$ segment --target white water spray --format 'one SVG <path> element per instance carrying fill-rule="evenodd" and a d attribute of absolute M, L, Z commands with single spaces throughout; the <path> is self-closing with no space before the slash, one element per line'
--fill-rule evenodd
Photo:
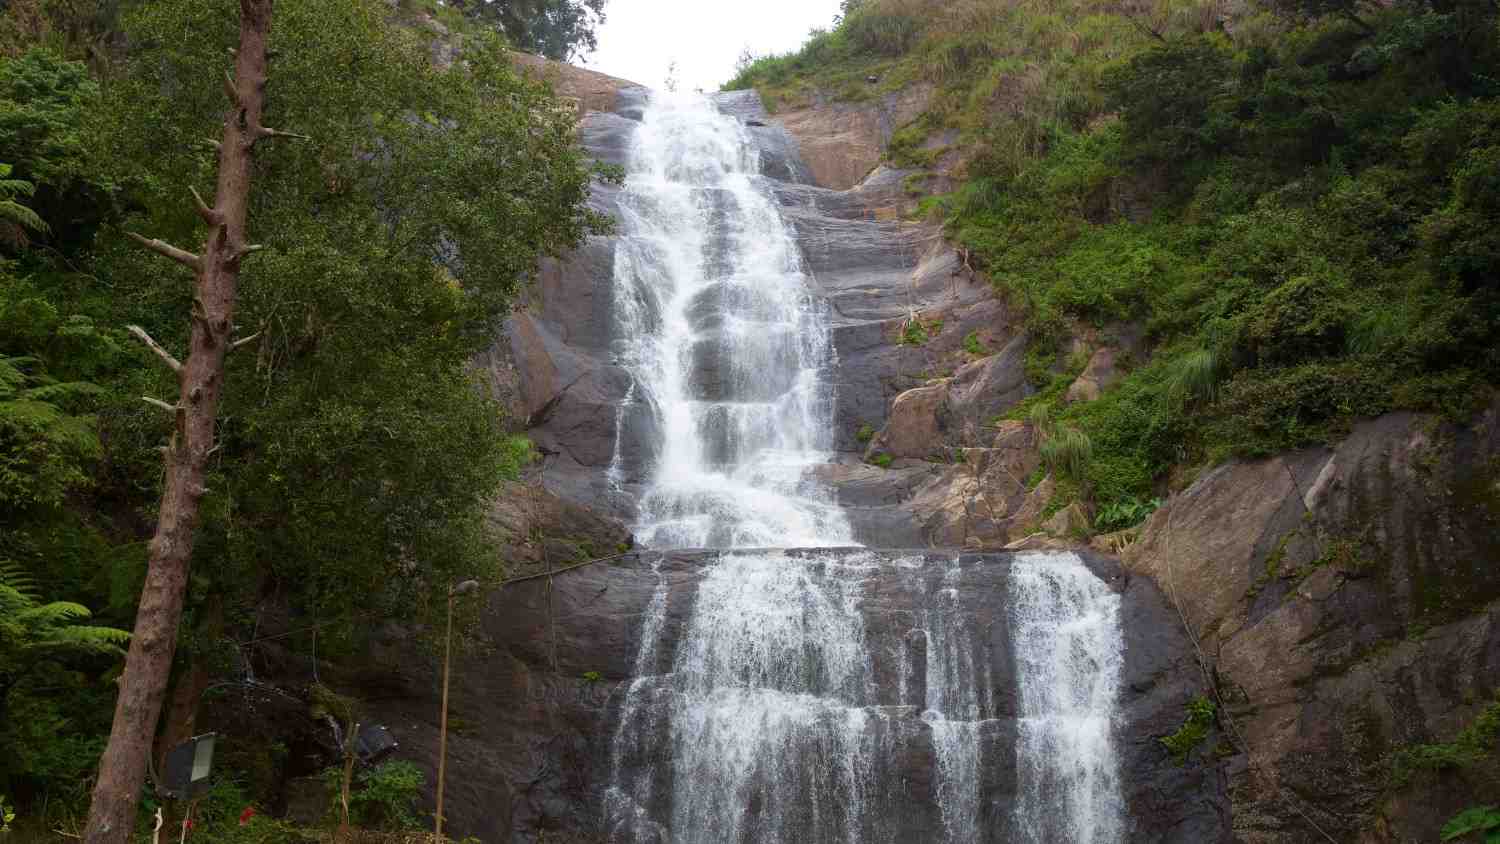
<path fill-rule="evenodd" d="M 744 126 L 701 97 L 658 95 L 647 108 L 631 150 L 615 264 L 616 359 L 634 376 L 628 398 L 651 407 L 660 436 L 657 462 L 650 467 L 635 534 L 646 548 L 731 548 L 705 570 L 673 651 L 662 648 L 671 597 L 658 567 L 656 590 L 643 615 L 635 677 L 622 696 L 605 806 L 607 840 L 624 844 L 879 844 L 999 842 L 986 823 L 1003 812 L 996 797 L 983 793 L 986 735 L 994 735 L 996 691 L 985 632 L 990 624 L 1012 623 L 1023 706 L 1018 762 L 1020 798 L 1010 827 L 1026 841 L 1095 844 L 1120 840 L 1118 785 L 1109 734 L 1120 648 L 1114 596 L 1072 555 L 1019 558 L 1013 569 L 1010 619 L 980 619 L 961 605 L 963 568 L 958 558 L 888 557 L 851 549 L 798 553 L 747 549 L 851 546 L 849 521 L 807 469 L 831 459 L 832 363 L 827 307 L 810 293 L 793 236 L 758 169 L 757 155 Z M 895 644 L 876 647 L 866 626 L 868 601 L 908 601 L 910 628 Z M 924 757 L 931 781 L 913 787 L 906 773 Z M 888 690 L 875 684 L 884 659 L 895 662 Z M 608 476 L 618 488 L 625 470 L 616 457 Z"/>

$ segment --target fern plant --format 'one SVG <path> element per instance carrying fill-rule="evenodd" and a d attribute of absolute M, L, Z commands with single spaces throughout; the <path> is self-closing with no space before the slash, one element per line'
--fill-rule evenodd
<path fill-rule="evenodd" d="M 68 491 L 89 482 L 83 467 L 101 451 L 93 416 L 69 413 L 65 408 L 79 405 L 103 391 L 99 386 L 86 382 L 59 382 L 44 375 L 31 375 L 27 370 L 40 366 L 35 359 L 26 357 L 0 357 L 0 509 L 56 505 Z"/>
<path fill-rule="evenodd" d="M 91 618 L 91 611 L 81 604 L 65 601 L 42 602 L 34 580 L 12 560 L 0 559 L 0 711 L 4 706 L 4 699 L 10 688 L 23 676 L 45 659 L 71 655 L 120 655 L 131 634 L 126 631 L 109 627 L 80 624 Z"/>
<path fill-rule="evenodd" d="M 12 165 L 0 163 L 0 224 L 4 225 L 6 238 L 20 246 L 26 243 L 26 230 L 46 233 L 49 227 L 34 211 L 17 201 L 18 197 L 29 198 L 34 195 L 35 187 L 32 183 L 24 180 L 10 178 L 13 169 Z"/>
<path fill-rule="evenodd" d="M 1442 841 L 1452 841 L 1459 840 L 1471 835 L 1481 835 L 1485 844 L 1500 844 L 1500 806 L 1490 805 L 1470 807 L 1450 818 L 1441 831 Z"/>

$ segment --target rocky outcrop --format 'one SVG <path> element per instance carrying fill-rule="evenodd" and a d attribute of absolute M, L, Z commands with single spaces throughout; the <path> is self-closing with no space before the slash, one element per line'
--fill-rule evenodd
<path fill-rule="evenodd" d="M 1091 356 L 1084 370 L 1070 386 L 1066 394 L 1067 401 L 1094 401 L 1105 391 L 1119 382 L 1122 376 L 1117 367 L 1117 350 L 1108 346 L 1097 349 Z"/>
<path fill-rule="evenodd" d="M 634 678 L 643 618 L 660 582 L 666 587 L 659 641 L 663 664 L 670 664 L 691 614 L 698 585 L 717 552 L 642 552 L 510 586 L 490 596 L 481 617 L 479 647 L 454 664 L 445 811 L 452 831 L 488 842 L 600 841 L 605 789 L 611 777 L 611 750 L 626 692 Z M 1173 611 L 1149 578 L 1133 576 L 1105 558 L 1090 557 L 1089 566 L 1121 595 L 1125 658 L 1117 749 L 1121 760 L 1130 840 L 1191 843 L 1227 841 L 1227 802 L 1215 766 L 1206 755 L 1177 766 L 1157 739 L 1177 729 L 1199 681 L 1188 641 L 1180 634 Z M 913 752 L 900 757 L 907 792 L 931 812 L 928 790 L 937 779 L 932 754 L 919 752 L 927 726 L 913 707 L 900 707 L 897 654 L 923 598 L 925 570 L 958 566 L 954 601 L 985 635 L 976 657 L 995 682 L 995 718 L 986 722 L 985 789 L 998 807 L 986 825 L 986 842 L 1006 841 L 1008 795 L 1017 789 L 1012 744 L 1017 700 L 1015 667 L 1005 621 L 1011 555 L 926 554 L 896 567 L 893 552 L 881 554 L 880 575 L 861 579 L 859 607 L 870 649 L 875 698 L 915 742 Z M 395 731 L 406 755 L 419 760 L 435 759 L 437 690 L 433 675 L 411 670 L 408 640 L 392 632 L 384 636 L 366 675 L 383 678 L 385 693 L 370 713 Z M 939 819 L 910 813 L 891 839 L 898 844 L 929 842 Z"/>
<path fill-rule="evenodd" d="M 1153 516 L 1124 557 L 1127 569 L 1151 577 L 1172 595 L 1215 672 L 1246 756 L 1229 765 L 1237 837 L 1246 842 L 1325 841 L 1319 829 L 1345 841 L 1353 829 L 1364 842 L 1434 842 L 1445 819 L 1470 804 L 1493 798 L 1494 781 L 1458 769 L 1423 774 L 1401 788 L 1391 787 L 1390 758 L 1404 746 L 1451 740 L 1500 693 L 1500 407 L 1496 406 L 1466 427 L 1410 414 L 1393 414 L 1361 424 L 1337 447 L 1300 451 L 1257 462 L 1232 462 L 1210 471 Z"/>
<path fill-rule="evenodd" d="M 797 150 L 815 185 L 834 190 L 847 190 L 863 182 L 881 161 L 894 131 L 915 119 L 928 107 L 935 89 L 931 85 L 922 84 L 857 103 L 839 101 L 818 95 L 807 105 L 778 109 L 774 118 L 796 141 Z"/>

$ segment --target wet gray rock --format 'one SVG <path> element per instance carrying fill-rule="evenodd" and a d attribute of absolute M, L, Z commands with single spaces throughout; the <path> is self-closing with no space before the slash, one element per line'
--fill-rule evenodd
<path fill-rule="evenodd" d="M 658 656 L 646 674 L 668 672 L 695 603 L 697 585 L 718 554 L 699 552 L 638 552 L 557 575 L 513 584 L 484 598 L 479 651 L 462 655 L 454 667 L 446 813 L 454 834 L 475 836 L 487 844 L 564 840 L 593 841 L 602 833 L 604 791 L 610 783 L 613 740 L 625 692 L 635 678 L 642 618 L 660 581 L 666 592 Z M 941 825 L 932 796 L 937 777 L 927 724 L 902 700 L 899 654 L 936 578 L 957 560 L 961 575 L 952 581 L 963 623 L 976 632 L 974 659 L 991 673 L 994 692 L 980 734 L 984 842 L 1011 840 L 1011 807 L 1018 780 L 1014 757 L 1017 692 L 1006 601 L 1011 555 L 914 552 L 928 564 L 895 566 L 888 562 L 904 552 L 881 552 L 882 565 L 858 582 L 877 706 L 882 713 L 874 740 L 893 750 L 871 811 L 887 813 L 893 844 L 926 844 Z M 1131 575 L 1110 559 L 1089 555 L 1085 562 L 1122 597 L 1121 619 L 1125 642 L 1120 723 L 1115 742 L 1122 766 L 1128 821 L 1126 840 L 1193 843 L 1227 841 L 1227 797 L 1215 766 L 1199 757 L 1179 768 L 1156 739 L 1180 725 L 1184 704 L 1200 681 L 1190 647 L 1168 603 L 1149 578 Z M 409 647 L 398 637 L 386 637 L 377 645 L 373 676 L 383 662 L 400 666 L 401 678 L 371 705 L 372 713 L 395 732 L 407 757 L 429 767 L 435 762 L 437 694 L 433 678 L 404 665 Z M 667 759 L 624 759 L 627 770 L 653 763 L 669 778 Z M 919 671 L 908 673 L 907 700 L 922 699 Z"/>
<path fill-rule="evenodd" d="M 1465 426 L 1400 412 L 1363 423 L 1335 447 L 1299 451 L 1260 461 L 1232 462 L 1209 472 L 1150 519 L 1124 557 L 1129 568 L 1177 591 L 1184 615 L 1212 660 L 1232 717 L 1255 755 L 1256 769 L 1232 765 L 1226 770 L 1234 797 L 1236 835 L 1245 842 L 1316 841 L 1323 830 L 1367 830 L 1367 841 L 1433 841 L 1447 817 L 1488 794 L 1482 777 L 1456 771 L 1423 775 L 1400 789 L 1389 788 L 1389 754 L 1406 744 L 1449 741 L 1500 693 L 1500 455 L 1500 408 L 1493 407 Z"/>

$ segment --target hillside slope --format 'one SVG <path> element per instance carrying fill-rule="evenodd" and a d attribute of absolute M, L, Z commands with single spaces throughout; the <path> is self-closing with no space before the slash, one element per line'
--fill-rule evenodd
<path fill-rule="evenodd" d="M 898 487 L 937 545 L 1091 541 L 1162 584 L 1203 649 L 1206 686 L 1226 738 L 1215 749 L 1234 798 L 1234 829 L 1243 841 L 1432 841 L 1463 808 L 1494 801 L 1500 622 L 1500 464 L 1494 439 L 1500 308 L 1500 38 L 1493 2 L 1274 4 L 863 0 L 794 54 L 757 59 L 725 87 L 752 88 L 800 147 L 812 179 L 826 188 L 899 181 L 905 195 L 866 213 L 939 227 L 994 292 L 993 324 L 971 323 L 918 301 L 901 328 L 901 345 L 928 352 L 927 384 L 906 386 L 857 433 L 870 465 L 855 484 L 888 502 Z M 1008 385 L 998 416 L 976 426 L 958 410 L 976 390 L 970 371 L 1024 371 L 1026 384 Z"/>

